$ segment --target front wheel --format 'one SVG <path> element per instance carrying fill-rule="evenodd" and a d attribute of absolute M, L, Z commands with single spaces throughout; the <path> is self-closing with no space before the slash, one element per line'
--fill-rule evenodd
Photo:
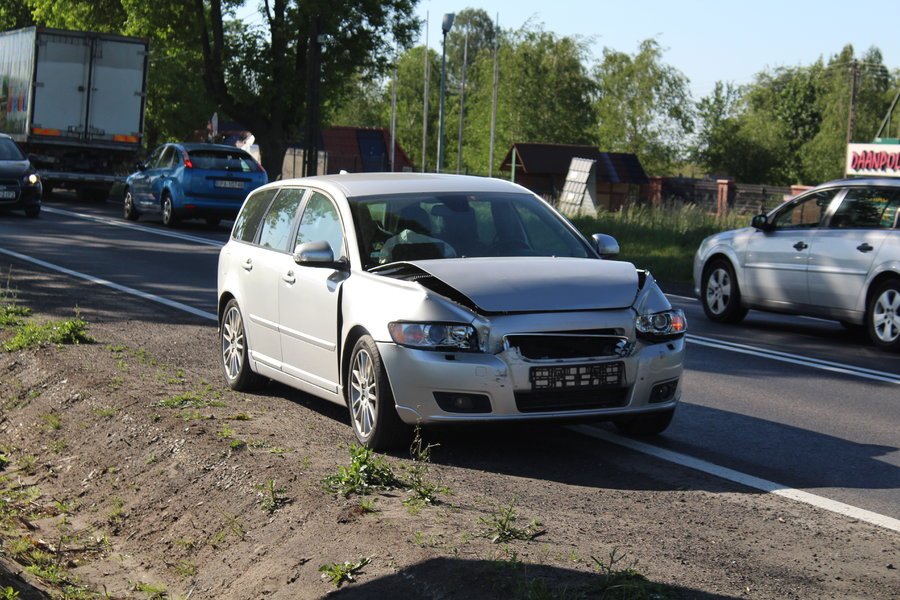
<path fill-rule="evenodd" d="M 139 214 L 134 205 L 133 195 L 129 189 L 125 194 L 123 205 L 123 216 L 126 220 L 133 221 L 137 221 L 139 217 Z"/>
<path fill-rule="evenodd" d="M 883 282 L 875 289 L 870 298 L 868 309 L 866 315 L 866 326 L 870 338 L 876 346 L 885 350 L 896 352 L 900 352 L 900 280 L 893 279 Z"/>
<path fill-rule="evenodd" d="M 729 323 L 739 323 L 749 311 L 741 306 L 741 298 L 739 286 L 732 266 L 727 260 L 717 259 L 710 262 L 703 271 L 701 294 L 701 300 L 704 312 L 709 319 L 716 322 Z"/>
<path fill-rule="evenodd" d="M 174 208 L 172 199 L 170 194 L 167 193 L 163 195 L 162 202 L 162 221 L 164 226 L 169 227 L 175 227 L 178 223 L 178 219 Z"/>
<path fill-rule="evenodd" d="M 249 350 L 243 318 L 237 301 L 232 299 L 227 304 L 222 317 L 219 329 L 221 357 L 225 379 L 230 388 L 239 391 L 245 391 L 255 388 L 262 382 L 263 378 L 251 370 L 250 365 Z"/>
<path fill-rule="evenodd" d="M 663 432 L 670 424 L 674 415 L 675 409 L 673 408 L 668 410 L 660 411 L 629 417 L 624 417 L 613 421 L 616 426 L 622 433 L 630 436 L 645 437 L 657 435 Z"/>
<path fill-rule="evenodd" d="M 351 356 L 348 381 L 346 392 L 352 426 L 357 439 L 364 445 L 374 450 L 381 450 L 398 447 L 408 443 L 410 430 L 408 426 L 399 418 L 388 378 L 375 342 L 370 336 L 364 335 L 357 341 Z"/>

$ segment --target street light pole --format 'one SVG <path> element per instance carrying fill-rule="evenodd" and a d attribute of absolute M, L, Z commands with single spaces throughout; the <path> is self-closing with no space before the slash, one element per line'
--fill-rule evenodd
<path fill-rule="evenodd" d="M 443 169 L 445 148 L 444 147 L 444 105 L 446 82 L 446 37 L 452 26 L 455 17 L 455 13 L 447 13 L 443 15 L 442 24 L 443 39 L 442 42 L 442 52 L 440 89 L 439 112 L 438 158 L 436 168 L 436 172 L 440 173 Z"/>

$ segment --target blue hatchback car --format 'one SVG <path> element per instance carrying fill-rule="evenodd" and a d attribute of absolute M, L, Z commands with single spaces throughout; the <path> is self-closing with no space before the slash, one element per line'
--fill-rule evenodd
<path fill-rule="evenodd" d="M 164 225 L 174 227 L 181 219 L 204 218 L 210 226 L 215 226 L 223 219 L 234 219 L 248 193 L 267 182 L 267 173 L 249 153 L 233 146 L 199 143 L 167 143 L 155 149 L 148 159 L 138 166 L 138 170 L 127 177 L 124 200 L 124 218 L 135 221 L 143 214 L 160 214 Z"/>

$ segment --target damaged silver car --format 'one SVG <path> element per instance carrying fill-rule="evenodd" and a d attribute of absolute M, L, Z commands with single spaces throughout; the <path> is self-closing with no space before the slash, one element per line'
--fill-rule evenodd
<path fill-rule="evenodd" d="M 424 174 L 345 174 L 274 182 L 248 196 L 218 262 L 218 306 L 221 360 L 228 385 L 245 391 L 269 378 L 348 407 L 356 438 L 378 450 L 405 443 L 414 424 L 572 419 L 611 419 L 624 433 L 654 435 L 668 427 L 681 394 L 686 322 L 683 312 L 673 309 L 648 272 L 609 258 L 619 253 L 615 239 L 598 233 L 589 241 L 542 199 L 516 184 L 491 178 Z"/>

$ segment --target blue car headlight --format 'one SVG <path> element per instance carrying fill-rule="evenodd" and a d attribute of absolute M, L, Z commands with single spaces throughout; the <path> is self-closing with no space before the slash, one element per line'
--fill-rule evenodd
<path fill-rule="evenodd" d="M 683 311 L 678 308 L 650 314 L 637 315 L 635 323 L 638 339 L 654 342 L 659 342 L 683 337 L 687 329 L 687 322 Z"/>
<path fill-rule="evenodd" d="M 399 322 L 390 322 L 388 326 L 389 332 L 394 342 L 400 345 L 420 349 L 444 351 L 478 351 L 478 346 L 477 334 L 474 327 L 465 324 L 445 323 Z"/>

